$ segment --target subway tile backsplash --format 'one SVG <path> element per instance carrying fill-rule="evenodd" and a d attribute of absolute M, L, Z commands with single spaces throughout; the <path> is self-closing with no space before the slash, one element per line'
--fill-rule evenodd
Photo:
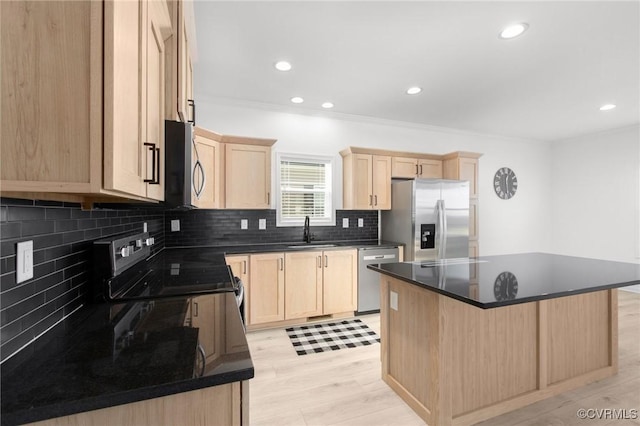
<path fill-rule="evenodd" d="M 165 222 L 165 241 L 167 247 L 185 246 L 262 244 L 277 243 L 303 243 L 303 226 L 291 227 L 276 227 L 276 210 L 191 210 L 189 211 L 166 211 Z M 310 229 L 316 241 L 376 240 L 378 236 L 378 211 L 357 211 L 337 210 L 336 215 L 336 226 L 312 226 Z M 171 232 L 171 220 L 180 220 L 180 231 Z M 259 230 L 259 219 L 266 219 L 266 230 Z M 241 219 L 248 219 L 248 229 L 241 230 Z M 349 228 L 342 227 L 343 218 L 349 218 Z M 358 218 L 363 218 L 364 226 L 358 227 Z"/>
<path fill-rule="evenodd" d="M 276 210 L 197 210 L 187 211 L 165 210 L 161 206 L 103 204 L 90 211 L 82 210 L 77 203 L 1 198 L 0 203 L 0 362 L 7 360 L 23 347 L 24 355 L 43 347 L 42 339 L 33 340 L 85 303 L 91 286 L 92 256 L 92 241 L 127 231 L 142 231 L 143 223 L 147 222 L 149 232 L 155 239 L 154 252 L 166 246 L 229 245 L 302 242 L 302 227 L 276 227 Z M 378 213 L 374 211 L 336 211 L 336 227 L 310 227 L 316 241 L 374 240 L 378 239 Z M 16 243 L 33 240 L 34 277 L 20 284 L 16 284 Z M 181 231 L 171 232 L 171 220 L 179 220 Z M 267 230 L 258 230 L 258 219 L 266 219 Z M 241 219 L 248 219 L 248 230 L 240 230 Z M 349 218 L 349 228 L 342 228 L 343 218 Z M 358 218 L 363 218 L 364 226 L 358 227 Z"/>
<path fill-rule="evenodd" d="M 164 246 L 164 211 L 159 208 L 125 206 L 119 209 L 97 209 L 89 211 L 80 210 L 79 204 L 2 198 L 0 205 L 0 358 L 3 362 L 26 344 L 25 351 L 33 350 L 33 339 L 38 336 L 84 303 L 91 284 L 92 256 L 91 247 L 94 240 L 124 232 L 136 230 L 142 231 L 143 223 L 147 222 L 149 232 L 156 240 L 155 251 Z M 17 285 L 15 276 L 16 260 L 16 243 L 29 240 L 33 241 L 34 278 Z"/>

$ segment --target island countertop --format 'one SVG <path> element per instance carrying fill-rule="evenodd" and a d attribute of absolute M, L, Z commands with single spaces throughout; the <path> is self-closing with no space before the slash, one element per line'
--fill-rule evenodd
<path fill-rule="evenodd" d="M 369 265 L 368 268 L 378 272 L 436 292 L 484 309 L 529 302 L 632 285 L 640 284 L 640 264 L 610 261 L 544 253 L 525 253 L 521 254 L 500 255 L 463 259 L 448 259 L 437 261 L 422 261 Z"/>

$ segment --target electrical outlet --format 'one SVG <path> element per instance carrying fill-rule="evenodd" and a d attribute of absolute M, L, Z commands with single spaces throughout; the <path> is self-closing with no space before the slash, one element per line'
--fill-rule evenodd
<path fill-rule="evenodd" d="M 398 311 L 398 293 L 393 291 L 390 291 L 390 308 L 394 310 Z"/>
<path fill-rule="evenodd" d="M 175 232 L 180 231 L 180 220 L 171 220 L 171 232 Z"/>
<path fill-rule="evenodd" d="M 267 226 L 266 225 L 266 219 L 259 219 L 259 230 L 266 230 Z"/>
<path fill-rule="evenodd" d="M 243 230 L 247 230 L 248 228 L 248 220 L 246 219 L 241 219 L 241 229 Z"/>
<path fill-rule="evenodd" d="M 16 283 L 20 283 L 29 279 L 33 278 L 33 241 L 25 241 L 17 244 L 16 269 Z"/>
<path fill-rule="evenodd" d="M 364 225 L 364 219 L 362 218 L 358 218 L 358 227 L 363 227 Z"/>
<path fill-rule="evenodd" d="M 342 223 L 343 228 L 349 228 L 349 219 L 347 218 L 343 218 Z"/>

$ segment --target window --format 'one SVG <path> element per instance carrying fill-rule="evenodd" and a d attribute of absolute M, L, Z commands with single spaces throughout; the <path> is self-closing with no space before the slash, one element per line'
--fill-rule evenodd
<path fill-rule="evenodd" d="M 333 208 L 332 191 L 332 157 L 310 156 L 278 153 L 277 188 L 278 195 L 277 216 L 277 226 L 303 226 L 305 216 L 309 216 L 311 225 L 335 225 L 335 212 Z"/>

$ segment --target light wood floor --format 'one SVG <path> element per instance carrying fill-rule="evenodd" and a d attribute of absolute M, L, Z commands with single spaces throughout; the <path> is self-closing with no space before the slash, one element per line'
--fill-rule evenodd
<path fill-rule="evenodd" d="M 250 381 L 250 425 L 296 426 L 335 425 L 423 425 L 422 420 L 380 379 L 380 345 L 375 345 L 300 356 L 295 353 L 284 329 L 251 332 L 247 336 L 255 368 L 255 378 Z M 481 423 L 484 426 L 561 426 L 566 425 L 607 426 L 640 425 L 640 419 L 630 420 L 579 420 L 576 415 L 577 409 L 635 409 L 640 417 L 640 295 L 619 290 L 619 374 L 615 376 L 570 392 L 565 393 Z M 378 333 L 380 324 L 378 314 L 359 317 Z"/>

